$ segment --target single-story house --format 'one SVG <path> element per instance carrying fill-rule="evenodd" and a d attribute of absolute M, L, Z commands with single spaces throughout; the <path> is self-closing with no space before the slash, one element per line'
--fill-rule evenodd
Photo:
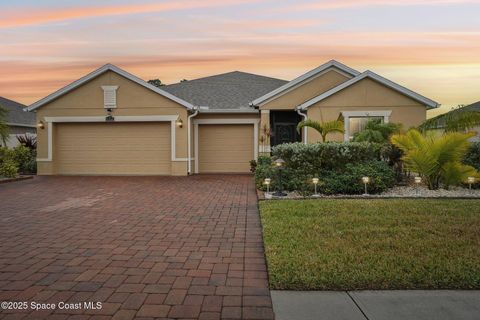
<path fill-rule="evenodd" d="M 417 126 L 425 120 L 427 109 L 436 108 L 439 104 L 370 71 L 360 72 L 338 62 L 332 60 L 290 81 L 282 80 L 238 71 L 157 87 L 111 64 L 107 64 L 31 105 L 28 110 L 37 112 L 38 132 L 38 173 L 44 175 L 60 174 L 115 175 L 185 175 L 193 173 L 249 173 L 249 161 L 257 158 L 258 154 L 270 152 L 272 146 L 288 142 L 302 141 L 306 143 L 319 141 L 320 135 L 308 127 L 299 134 L 296 130 L 297 123 L 306 118 L 322 121 L 344 118 L 345 134 L 331 137 L 336 140 L 347 140 L 371 118 L 401 123 L 406 127 Z"/>
<path fill-rule="evenodd" d="M 2 97 L 0 97 L 0 105 L 3 109 L 7 110 L 6 118 L 6 122 L 9 128 L 9 137 L 5 145 L 3 145 L 3 141 L 0 141 L 0 146 L 5 146 L 12 148 L 18 145 L 19 141 L 17 140 L 17 136 L 32 135 L 36 135 L 36 126 L 35 113 L 25 111 L 26 106 L 12 100 Z"/>

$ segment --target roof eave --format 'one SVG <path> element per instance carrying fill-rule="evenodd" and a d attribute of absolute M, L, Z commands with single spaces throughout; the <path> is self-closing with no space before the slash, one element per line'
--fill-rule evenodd
<path fill-rule="evenodd" d="M 199 112 L 202 113 L 257 113 L 260 112 L 256 109 L 213 109 L 201 109 L 200 107 Z"/>

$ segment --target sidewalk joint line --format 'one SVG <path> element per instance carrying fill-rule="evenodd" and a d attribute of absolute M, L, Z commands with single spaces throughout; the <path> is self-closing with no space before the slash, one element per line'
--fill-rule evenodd
<path fill-rule="evenodd" d="M 365 319 L 370 320 L 365 313 L 361 308 L 354 298 L 351 295 L 349 291 L 345 291 L 350 298 L 362 314 L 363 315 Z"/>

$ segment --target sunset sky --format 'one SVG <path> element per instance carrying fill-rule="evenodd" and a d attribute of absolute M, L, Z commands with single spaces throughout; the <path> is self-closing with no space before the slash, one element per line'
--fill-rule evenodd
<path fill-rule="evenodd" d="M 289 80 L 331 59 L 335 59 L 361 71 L 369 69 L 441 103 L 443 112 L 458 104 L 467 104 L 480 100 L 480 0 L 326 0 L 320 1 L 190 0 L 140 1 L 71 0 L 13 1 L 0 0 L 0 95 L 28 105 L 109 61 L 144 79 L 160 78 L 164 83 L 174 83 L 184 78 L 191 79 L 236 70 L 255 73 Z"/>

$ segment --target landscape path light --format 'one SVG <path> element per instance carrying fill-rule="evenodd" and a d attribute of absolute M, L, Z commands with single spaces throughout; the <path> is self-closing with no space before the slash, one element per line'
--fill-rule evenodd
<path fill-rule="evenodd" d="M 317 192 L 317 186 L 319 182 L 319 178 L 314 178 L 316 177 L 312 178 L 312 182 L 314 185 L 314 195 L 312 196 L 317 197 L 319 196 Z"/>
<path fill-rule="evenodd" d="M 364 176 L 363 178 L 362 176 L 362 181 L 364 184 L 364 195 L 368 195 L 368 192 L 367 185 L 370 181 L 370 178 L 368 176 Z"/>
<path fill-rule="evenodd" d="M 269 192 L 269 187 L 271 183 L 271 179 L 270 178 L 266 178 L 264 179 L 264 183 L 267 187 L 267 195 Z"/>
<path fill-rule="evenodd" d="M 472 184 L 476 183 L 475 182 L 475 177 L 469 177 L 468 176 L 467 181 L 469 185 L 469 186 L 470 191 L 472 188 Z"/>
<path fill-rule="evenodd" d="M 419 193 L 419 187 L 422 181 L 422 178 L 419 176 L 418 176 L 414 178 L 414 180 L 416 187 L 416 194 L 418 197 Z"/>
<path fill-rule="evenodd" d="M 283 170 L 285 166 L 285 162 L 283 159 L 279 158 L 274 161 L 274 164 L 277 170 L 277 175 L 278 179 L 277 186 L 277 190 L 274 194 L 275 196 L 280 197 L 286 196 L 287 194 L 283 192 L 282 173 Z"/>

